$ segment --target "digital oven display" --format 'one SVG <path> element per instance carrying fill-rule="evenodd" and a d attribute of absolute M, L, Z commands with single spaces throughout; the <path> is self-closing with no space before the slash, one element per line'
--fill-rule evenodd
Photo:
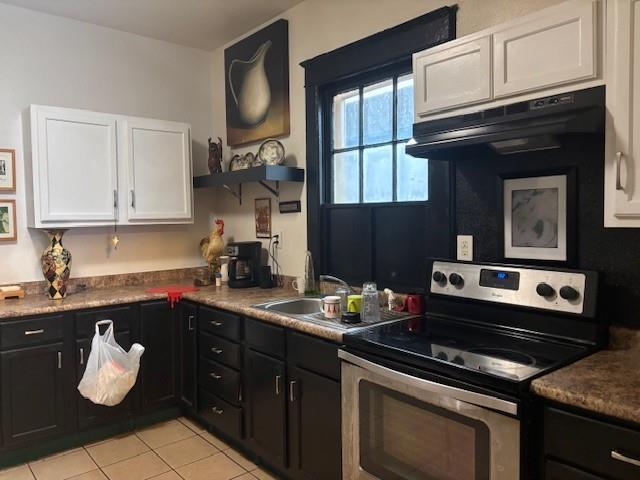
<path fill-rule="evenodd" d="M 494 288 L 513 290 L 519 290 L 519 272 L 488 269 L 482 269 L 480 273 L 480 286 Z"/>

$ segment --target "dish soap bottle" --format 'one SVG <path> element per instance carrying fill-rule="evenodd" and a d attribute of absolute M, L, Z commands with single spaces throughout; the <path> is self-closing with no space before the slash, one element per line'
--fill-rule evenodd
<path fill-rule="evenodd" d="M 305 284 L 305 296 L 314 296 L 319 295 L 319 291 L 316 283 L 313 262 L 312 255 L 310 251 L 306 251 L 305 258 L 305 268 L 304 272 Z"/>

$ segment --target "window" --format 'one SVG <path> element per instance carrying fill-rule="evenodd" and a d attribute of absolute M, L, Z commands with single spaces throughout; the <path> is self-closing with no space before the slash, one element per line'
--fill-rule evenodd
<path fill-rule="evenodd" d="M 413 83 L 412 74 L 405 71 L 378 80 L 373 83 L 365 83 L 336 91 L 331 100 L 331 134 L 329 168 L 330 192 L 328 196 L 333 204 L 345 204 L 420 201 L 428 201 L 428 160 L 409 156 L 405 152 L 405 144 L 412 136 L 413 113 Z"/>

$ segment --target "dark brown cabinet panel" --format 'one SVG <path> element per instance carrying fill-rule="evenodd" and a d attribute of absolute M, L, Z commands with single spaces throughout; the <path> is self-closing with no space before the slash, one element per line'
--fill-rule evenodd
<path fill-rule="evenodd" d="M 242 350 L 241 345 L 217 336 L 208 334 L 204 332 L 200 332 L 199 337 L 200 354 L 203 356 L 235 369 L 239 370 L 242 365 Z"/>
<path fill-rule="evenodd" d="M 286 465 L 285 415 L 286 409 L 286 379 L 285 362 L 255 351 L 248 349 L 246 355 L 246 366 L 245 371 L 247 387 L 247 407 L 248 441 L 256 453 L 264 457 L 271 463 L 282 468 Z"/>
<path fill-rule="evenodd" d="M 602 477 L 596 476 L 578 469 L 551 460 L 547 460 L 545 466 L 545 480 L 606 480 Z"/>
<path fill-rule="evenodd" d="M 65 431 L 65 393 L 66 375 L 69 375 L 71 364 L 70 359 L 64 358 L 63 342 L 6 351 L 0 353 L 2 379 L 1 380 L 2 419 L 4 443 L 8 446 L 25 443 L 54 436 Z"/>
<path fill-rule="evenodd" d="M 227 338 L 234 341 L 239 341 L 241 337 L 241 333 L 242 317 L 228 312 L 208 307 L 202 306 L 199 309 L 199 324 L 201 329 L 213 334 Z"/>
<path fill-rule="evenodd" d="M 289 433 L 290 471 L 295 478 L 302 480 L 333 480 L 341 478 L 341 402 L 339 382 L 324 377 L 303 369 L 290 366 L 288 371 L 289 423 Z"/>
<path fill-rule="evenodd" d="M 187 409 L 192 411 L 196 411 L 197 385 L 197 308 L 194 304 L 184 303 L 180 303 L 179 312 L 180 317 L 179 322 L 179 347 L 180 363 L 179 367 L 180 387 L 180 401 L 182 406 Z"/>
<path fill-rule="evenodd" d="M 174 312 L 165 300 L 145 303 L 140 305 L 141 343 L 145 349 L 141 359 L 141 378 L 143 411 L 147 412 L 151 410 L 173 406 L 178 403 L 178 387 L 179 383 L 177 358 L 178 342 L 178 323 L 175 319 Z"/>

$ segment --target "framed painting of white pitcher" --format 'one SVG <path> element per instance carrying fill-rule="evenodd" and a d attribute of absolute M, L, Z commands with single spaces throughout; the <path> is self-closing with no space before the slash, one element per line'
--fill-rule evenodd
<path fill-rule="evenodd" d="M 232 146 L 242 145 L 272 137 L 287 135 L 290 131 L 289 104 L 289 65 L 288 42 L 288 21 L 280 19 L 224 50 L 225 72 L 225 85 L 227 136 L 227 145 Z"/>

